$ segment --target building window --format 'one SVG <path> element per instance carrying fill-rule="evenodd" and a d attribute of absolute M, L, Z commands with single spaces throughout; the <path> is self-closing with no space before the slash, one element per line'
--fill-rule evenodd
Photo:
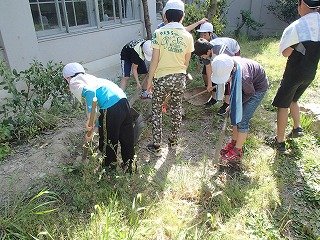
<path fill-rule="evenodd" d="M 38 36 L 45 36 L 60 33 L 71 32 L 76 29 L 81 29 L 91 27 L 100 27 L 132 20 L 140 19 L 140 5 L 139 0 L 29 0 L 30 7 L 33 19 L 35 29 L 37 32 Z"/>
<path fill-rule="evenodd" d="M 65 0 L 66 7 L 68 19 L 69 26 L 75 26 L 88 25 L 89 23 L 89 9 L 87 6 L 87 1 L 85 0 Z"/>
<path fill-rule="evenodd" d="M 99 17 L 101 22 L 105 24 L 107 24 L 111 22 L 120 22 L 137 19 L 140 19 L 140 12 L 139 10 L 140 6 L 136 0 L 99 0 L 98 5 L 99 3 Z"/>

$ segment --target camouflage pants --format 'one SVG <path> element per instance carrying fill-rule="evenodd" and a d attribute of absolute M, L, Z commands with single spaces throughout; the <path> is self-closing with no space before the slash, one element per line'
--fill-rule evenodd
<path fill-rule="evenodd" d="M 186 87 L 186 75 L 181 73 L 177 74 L 171 74 L 160 78 L 154 79 L 154 89 L 152 97 L 152 124 L 153 140 L 153 144 L 160 145 L 162 140 L 162 105 L 165 99 L 169 95 L 171 98 L 168 103 L 171 113 L 171 133 L 170 140 L 176 141 L 178 137 L 179 132 L 182 120 L 182 99 L 183 93 Z"/>

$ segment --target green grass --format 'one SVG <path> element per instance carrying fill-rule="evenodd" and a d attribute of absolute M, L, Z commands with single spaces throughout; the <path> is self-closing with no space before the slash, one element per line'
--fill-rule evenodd
<path fill-rule="evenodd" d="M 223 239 L 309 239 L 320 239 L 320 160 L 320 141 L 311 130 L 313 118 L 303 114 L 302 125 L 306 132 L 306 137 L 288 142 L 289 154 L 282 157 L 264 143 L 264 137 L 275 133 L 275 110 L 270 106 L 280 81 L 284 68 L 286 59 L 277 54 L 278 39 L 264 39 L 259 41 L 241 42 L 242 55 L 255 59 L 263 65 L 269 77 L 271 88 L 252 121 L 251 132 L 245 146 L 245 153 L 242 172 L 218 171 L 206 149 L 191 159 L 184 159 L 183 151 L 173 156 L 169 153 L 165 162 L 155 170 L 155 160 L 146 161 L 142 151 L 137 150 L 137 155 L 140 165 L 139 173 L 131 177 L 120 172 L 111 178 L 94 171 L 99 164 L 98 158 L 92 158 L 89 165 L 73 168 L 67 168 L 64 175 L 48 179 L 44 184 L 60 199 L 53 206 L 58 210 L 40 216 L 25 214 L 23 202 L 8 206 L 7 211 L 14 213 L 11 218 L 1 215 L 0 220 L 0 236 L 4 239 L 31 239 L 31 235 L 43 239 L 193 239 Z M 212 115 L 212 119 L 206 128 L 213 133 L 208 137 L 212 146 L 218 139 L 221 120 L 211 112 L 202 110 L 185 103 L 188 118 L 184 122 L 185 126 L 192 138 L 204 129 L 202 114 Z M 315 94 L 319 90 L 320 80 L 318 71 L 317 77 L 301 101 L 320 103 L 320 97 Z M 188 89 L 202 85 L 201 73 L 196 71 L 195 61 L 192 73 L 195 81 L 188 83 Z M 3 235 L 3 229 L 11 229 L 23 237 L 11 237 Z M 149 124 L 142 134 L 143 139 L 150 137 L 151 132 Z M 135 105 L 140 112 L 147 112 L 145 103 Z M 170 122 L 166 116 L 164 122 L 167 130 Z M 12 228 L 14 223 L 20 228 Z M 229 127 L 226 134 L 230 134 Z"/>

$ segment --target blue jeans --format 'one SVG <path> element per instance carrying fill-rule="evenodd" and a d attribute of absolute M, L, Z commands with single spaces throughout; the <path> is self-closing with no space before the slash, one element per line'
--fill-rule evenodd
<path fill-rule="evenodd" d="M 241 122 L 237 124 L 237 128 L 239 132 L 245 133 L 249 131 L 249 123 L 255 111 L 260 104 L 266 92 L 266 91 L 262 92 L 256 92 L 248 101 L 243 104 L 243 114 Z"/>

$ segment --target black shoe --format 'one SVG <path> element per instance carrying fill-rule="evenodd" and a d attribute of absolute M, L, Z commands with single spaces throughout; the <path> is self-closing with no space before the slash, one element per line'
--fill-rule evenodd
<path fill-rule="evenodd" d="M 129 173 L 130 175 L 137 170 L 136 166 L 133 167 L 133 163 L 128 163 L 128 162 L 126 163 L 122 162 L 121 165 L 121 167 L 124 173 Z"/>
<path fill-rule="evenodd" d="M 160 157 L 162 156 L 161 151 L 161 150 L 160 146 L 157 146 L 153 144 L 149 144 L 147 145 L 147 149 L 151 154 L 152 152 L 155 156 Z"/>
<path fill-rule="evenodd" d="M 170 138 L 168 138 L 168 142 L 169 140 L 168 145 L 169 147 L 173 148 L 177 147 L 178 143 L 177 140 L 173 140 Z"/>
<path fill-rule="evenodd" d="M 297 127 L 297 128 L 294 129 L 294 127 L 292 130 L 288 135 L 287 137 L 290 138 L 295 138 L 302 137 L 304 135 L 303 130 L 301 127 Z"/>
<path fill-rule="evenodd" d="M 266 144 L 275 149 L 280 153 L 285 153 L 286 151 L 286 147 L 285 142 L 278 142 L 277 138 L 275 137 L 270 138 L 270 137 L 265 138 Z"/>
<path fill-rule="evenodd" d="M 212 106 L 217 103 L 217 99 L 216 101 L 213 97 L 210 97 L 208 101 L 203 105 L 208 106 Z"/>
<path fill-rule="evenodd" d="M 228 111 L 229 110 L 228 106 L 229 108 L 229 104 L 225 102 L 223 104 L 218 111 L 217 114 L 221 116 L 225 115 Z"/>

